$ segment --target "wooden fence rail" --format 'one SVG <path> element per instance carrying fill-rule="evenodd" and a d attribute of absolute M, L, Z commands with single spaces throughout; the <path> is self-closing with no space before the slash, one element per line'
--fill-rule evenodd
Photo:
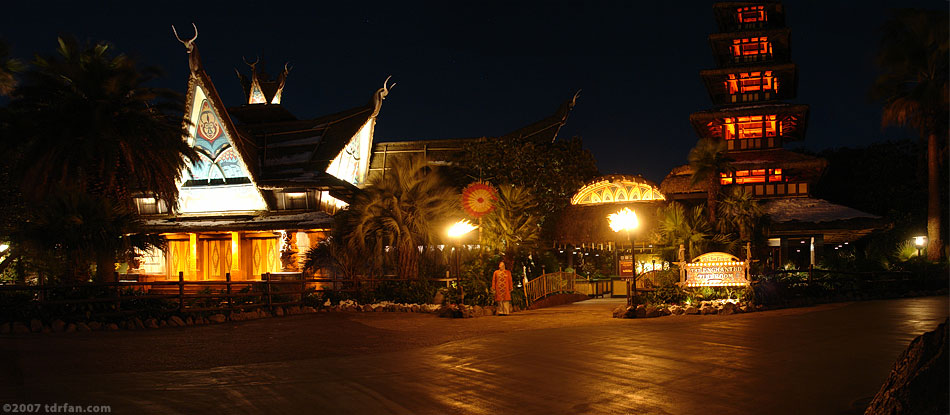
<path fill-rule="evenodd" d="M 525 293 L 528 301 L 532 302 L 551 294 L 561 292 L 574 292 L 574 280 L 578 278 L 577 273 L 559 272 L 544 274 L 525 283 Z"/>

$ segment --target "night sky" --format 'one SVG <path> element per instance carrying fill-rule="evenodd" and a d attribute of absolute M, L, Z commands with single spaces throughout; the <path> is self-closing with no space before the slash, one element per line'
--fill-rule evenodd
<path fill-rule="evenodd" d="M 29 59 L 34 53 L 51 54 L 59 33 L 70 33 L 83 40 L 107 40 L 142 63 L 160 66 L 167 75 L 153 84 L 185 92 L 188 68 L 185 50 L 169 30 L 174 23 L 183 37 L 191 37 L 191 21 L 199 27 L 198 45 L 205 67 L 228 106 L 240 104 L 242 92 L 233 69 L 248 70 L 241 59 L 263 55 L 266 70 L 275 75 L 287 60 L 293 67 L 283 95 L 283 105 L 300 118 L 311 118 L 364 104 L 389 74 L 397 84 L 383 105 L 375 135 L 377 141 L 498 136 L 550 115 L 579 88 L 583 92 L 560 137 L 581 136 L 603 173 L 639 174 L 658 183 L 673 166 L 685 163 L 687 154 L 697 138 L 688 120 L 689 113 L 713 107 L 697 72 L 715 66 L 706 36 L 717 31 L 709 1 L 604 2 L 599 3 L 551 1 L 542 3 L 441 2 L 402 4 L 291 2 L 222 3 L 218 6 L 165 2 L 110 2 L 22 5 L 5 5 L 0 21 L 0 36 L 12 44 L 14 56 Z M 798 103 L 810 104 L 811 114 L 804 146 L 812 151 L 911 136 L 899 130 L 880 131 L 880 104 L 869 101 L 868 91 L 876 73 L 874 58 L 879 40 L 878 30 L 891 7 L 947 8 L 947 1 L 785 1 L 787 25 L 791 28 L 792 59 L 799 67 Z"/>

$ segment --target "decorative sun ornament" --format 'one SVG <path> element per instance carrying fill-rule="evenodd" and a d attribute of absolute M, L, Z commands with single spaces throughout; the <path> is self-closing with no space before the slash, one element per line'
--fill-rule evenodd
<path fill-rule="evenodd" d="M 471 184 L 464 189 L 462 193 L 462 198 L 461 205 L 468 214 L 476 219 L 491 212 L 495 208 L 494 201 L 498 199 L 495 188 L 487 183 L 478 182 Z"/>

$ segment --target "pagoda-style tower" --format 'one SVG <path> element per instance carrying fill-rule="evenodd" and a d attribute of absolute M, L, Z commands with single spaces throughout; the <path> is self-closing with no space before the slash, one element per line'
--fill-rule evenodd
<path fill-rule="evenodd" d="M 786 26 L 783 5 L 777 2 L 729 2 L 715 4 L 713 8 L 720 31 L 708 37 L 718 68 L 700 71 L 701 75 L 716 109 L 691 114 L 690 121 L 701 138 L 725 140 L 737 171 L 720 178 L 723 186 L 742 185 L 757 197 L 807 196 L 811 186 L 825 166 L 824 160 L 782 150 L 785 143 L 804 139 L 808 113 L 808 106 L 789 104 L 782 101 L 796 97 L 797 73 L 795 64 L 790 60 L 790 31 Z"/>

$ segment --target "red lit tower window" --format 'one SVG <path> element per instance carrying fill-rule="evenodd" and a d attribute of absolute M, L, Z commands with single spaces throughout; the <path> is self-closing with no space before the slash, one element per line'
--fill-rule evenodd
<path fill-rule="evenodd" d="M 723 126 L 724 132 L 723 137 L 727 140 L 756 138 L 773 137 L 782 135 L 782 124 L 777 119 L 777 115 L 759 115 L 753 116 L 727 117 L 723 119 Z"/>
<path fill-rule="evenodd" d="M 753 23 L 758 23 L 767 21 L 767 14 L 762 4 L 757 6 L 742 7 L 737 9 L 737 19 L 740 24 Z"/>
<path fill-rule="evenodd" d="M 775 183 L 784 181 L 782 169 L 778 169 L 766 169 L 744 170 L 739 170 L 732 173 L 721 173 L 721 177 L 720 181 L 722 185 L 739 184 L 766 183 Z"/>
<path fill-rule="evenodd" d="M 777 92 L 778 88 L 778 80 L 773 76 L 772 71 L 762 71 L 758 72 L 743 72 L 736 74 L 729 74 L 726 83 L 727 91 L 731 94 L 765 91 L 770 92 Z"/>
<path fill-rule="evenodd" d="M 732 44 L 730 49 L 734 59 L 738 61 L 752 61 L 765 60 L 771 58 L 772 52 L 772 46 L 767 37 L 757 37 L 733 39 Z"/>

